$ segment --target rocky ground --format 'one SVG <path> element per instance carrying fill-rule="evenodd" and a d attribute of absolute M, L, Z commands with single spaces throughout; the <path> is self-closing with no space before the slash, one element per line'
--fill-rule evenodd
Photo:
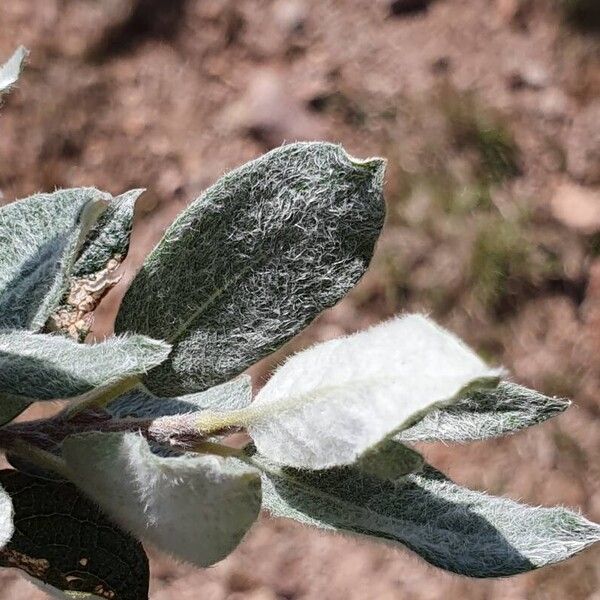
<path fill-rule="evenodd" d="M 2 202 L 54 187 L 93 185 L 116 194 L 131 187 L 147 187 L 137 214 L 131 251 L 123 267 L 125 276 L 97 310 L 96 338 L 109 333 L 118 302 L 137 266 L 175 214 L 223 172 L 285 141 L 314 138 L 339 141 L 356 156 L 385 155 L 389 160 L 386 190 L 389 217 L 370 272 L 348 298 L 326 313 L 284 351 L 353 331 L 405 310 L 424 310 L 466 339 L 489 360 L 506 366 L 520 383 L 576 401 L 561 418 L 511 438 L 459 447 L 429 446 L 423 449 L 429 460 L 459 482 L 536 504 L 578 506 L 587 517 L 600 522 L 600 133 L 600 46 L 598 9 L 593 0 L 177 0 L 4 0 L 0 5 L 0 57 L 6 57 L 19 42 L 32 49 L 29 67 L 18 89 L 7 100 L 0 119 L 0 197 Z M 432 599 L 436 598 L 573 600 L 600 598 L 600 548 L 592 549 L 562 565 L 507 580 L 475 581 L 444 574 L 404 551 L 309 530 L 286 522 L 263 519 L 229 558 L 210 569 L 195 570 L 152 552 L 151 600 Z M 15 600 L 43 597 L 16 573 L 4 572 L 0 581 L 0 598 Z M 279 356 L 267 359 L 251 370 L 259 386 Z"/>

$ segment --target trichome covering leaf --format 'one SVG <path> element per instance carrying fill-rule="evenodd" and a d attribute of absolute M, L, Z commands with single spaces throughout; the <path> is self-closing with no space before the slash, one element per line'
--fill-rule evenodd
<path fill-rule="evenodd" d="M 78 278 L 102 270 L 111 258 L 117 255 L 125 256 L 128 249 L 133 220 L 134 209 L 137 198 L 143 193 L 144 189 L 133 189 L 112 199 L 107 209 L 101 216 L 93 229 L 89 233 L 73 269 L 73 275 Z"/>
<path fill-rule="evenodd" d="M 292 357 L 274 373 L 246 413 L 244 422 L 259 451 L 276 463 L 305 468 L 317 469 L 352 463 L 363 453 L 386 437 L 412 424 L 440 402 L 452 400 L 467 385 L 488 382 L 499 375 L 499 371 L 488 366 L 456 337 L 420 315 L 409 315 L 388 321 L 361 333 L 319 344 Z"/>
<path fill-rule="evenodd" d="M 110 600 L 147 600 L 149 576 L 148 561 L 141 544 L 106 518 L 93 502 L 82 496 L 72 483 L 36 477 L 12 470 L 2 470 L 0 474 L 0 483 L 11 497 L 14 508 L 14 532 L 10 540 L 0 552 L 0 566 L 19 568 L 31 577 L 38 579 L 56 590 L 63 590 L 65 598 L 89 597 L 85 592 Z"/>
<path fill-rule="evenodd" d="M 505 435 L 542 422 L 566 410 L 571 403 L 567 400 L 548 397 L 535 391 L 510 382 L 500 382 L 497 387 L 472 390 L 452 404 L 430 412 L 419 422 L 395 436 L 396 440 L 403 443 L 437 441 L 466 442 Z"/>
<path fill-rule="evenodd" d="M 208 566 L 226 557 L 239 543 L 258 515 L 261 504 L 260 477 L 257 471 L 232 459 L 187 454 L 179 457 L 162 458 L 152 453 L 145 439 L 137 434 L 112 434 L 92 433 L 68 437 L 63 444 L 63 456 L 71 470 L 74 482 L 104 509 L 116 521 L 140 538 L 177 557 L 199 566 Z"/>
<path fill-rule="evenodd" d="M 326 143 L 298 143 L 280 147 L 224 176 L 196 200 L 179 216 L 147 259 L 124 298 L 116 321 L 116 331 L 133 331 L 169 341 L 175 345 L 171 358 L 146 378 L 146 386 L 157 394 L 170 395 L 203 390 L 233 377 L 296 334 L 321 311 L 337 302 L 359 280 L 369 263 L 384 217 L 382 186 L 385 163 L 381 158 L 359 161 L 348 156 L 340 146 Z"/>
<path fill-rule="evenodd" d="M 242 375 L 228 382 L 211 388 L 203 392 L 168 398 L 157 397 L 141 385 L 114 400 L 106 409 L 115 417 L 119 418 L 134 417 L 138 418 L 149 417 L 159 417 L 190 413 L 205 410 L 215 410 L 224 411 L 240 409 L 249 406 L 252 400 L 252 391 L 251 378 L 247 375 Z"/>
<path fill-rule="evenodd" d="M 108 205 L 111 196 L 92 188 L 79 188 L 56 191 L 50 194 L 38 194 L 9 204 L 0 208 L 0 328 L 39 330 L 44 325 L 48 317 L 59 303 L 67 287 L 69 275 L 80 247 L 87 233 Z"/>
<path fill-rule="evenodd" d="M 370 536 L 406 546 L 434 565 L 453 572 L 473 577 L 493 577 L 513 575 L 567 559 L 600 539 L 600 527 L 567 509 L 533 507 L 458 486 L 430 466 L 392 480 L 375 476 L 354 466 L 318 471 L 311 471 L 277 466 L 258 454 L 252 459 L 263 471 L 263 505 L 273 516 L 286 517 L 321 528 Z"/>
<path fill-rule="evenodd" d="M 91 345 L 81 344 L 59 335 L 37 334 L 25 331 L 0 332 L 0 391 L 4 394 L 12 394 L 39 400 L 73 397 L 97 387 L 113 384 L 129 376 L 140 375 L 164 361 L 168 355 L 170 348 L 168 344 L 139 335 L 112 337 L 103 342 Z"/>
<path fill-rule="evenodd" d="M 17 81 L 21 72 L 24 62 L 28 54 L 27 49 L 20 45 L 17 49 L 9 59 L 9 60 L 0 66 L 0 97 L 12 87 Z"/>

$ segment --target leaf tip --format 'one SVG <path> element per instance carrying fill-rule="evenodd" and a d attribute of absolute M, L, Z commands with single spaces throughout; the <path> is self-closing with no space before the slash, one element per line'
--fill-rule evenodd
<path fill-rule="evenodd" d="M 29 54 L 29 50 L 25 46 L 20 45 L 11 56 L 6 63 L 0 65 L 0 95 L 4 92 L 9 91 L 13 85 L 17 82 L 26 60 Z"/>

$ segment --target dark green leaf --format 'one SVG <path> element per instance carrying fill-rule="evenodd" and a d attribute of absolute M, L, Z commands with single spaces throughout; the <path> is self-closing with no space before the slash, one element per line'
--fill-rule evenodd
<path fill-rule="evenodd" d="M 0 471 L 0 483 L 11 497 L 14 508 L 15 530 L 11 540 L 0 552 L 0 566 L 17 568 L 59 590 L 89 593 L 112 600 L 146 600 L 148 596 L 148 561 L 141 544 L 106 518 L 94 504 L 81 495 L 73 485 L 63 481 L 47 480 L 11 470 Z"/>

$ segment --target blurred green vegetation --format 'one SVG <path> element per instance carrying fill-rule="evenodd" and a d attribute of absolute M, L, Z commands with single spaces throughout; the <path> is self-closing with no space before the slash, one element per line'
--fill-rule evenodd
<path fill-rule="evenodd" d="M 473 310 L 498 316 L 512 311 L 524 293 L 529 293 L 547 277 L 558 276 L 552 255 L 537 246 L 529 237 L 531 216 L 525 199 L 515 198 L 510 189 L 511 181 L 521 173 L 519 148 L 504 116 L 485 107 L 474 94 L 460 92 L 444 84 L 426 104 L 428 110 L 423 118 L 431 119 L 434 110 L 440 126 L 423 143 L 414 162 L 419 167 L 408 170 L 399 158 L 392 167 L 390 184 L 394 192 L 390 201 L 393 225 L 410 234 L 419 233 L 413 251 L 389 249 L 382 260 L 388 281 L 388 298 L 395 305 L 414 299 L 441 316 L 459 304 Z M 400 157 L 403 149 L 397 149 L 387 154 Z"/>
<path fill-rule="evenodd" d="M 480 183 L 489 185 L 498 184 L 520 174 L 519 157 L 518 148 L 507 125 L 501 116 L 489 109 L 484 109 L 473 93 L 465 93 L 461 94 L 450 88 L 446 87 L 442 92 L 439 100 L 449 125 L 451 139 L 459 150 L 470 149 L 476 154 L 476 161 L 474 165 L 474 176 Z"/>

